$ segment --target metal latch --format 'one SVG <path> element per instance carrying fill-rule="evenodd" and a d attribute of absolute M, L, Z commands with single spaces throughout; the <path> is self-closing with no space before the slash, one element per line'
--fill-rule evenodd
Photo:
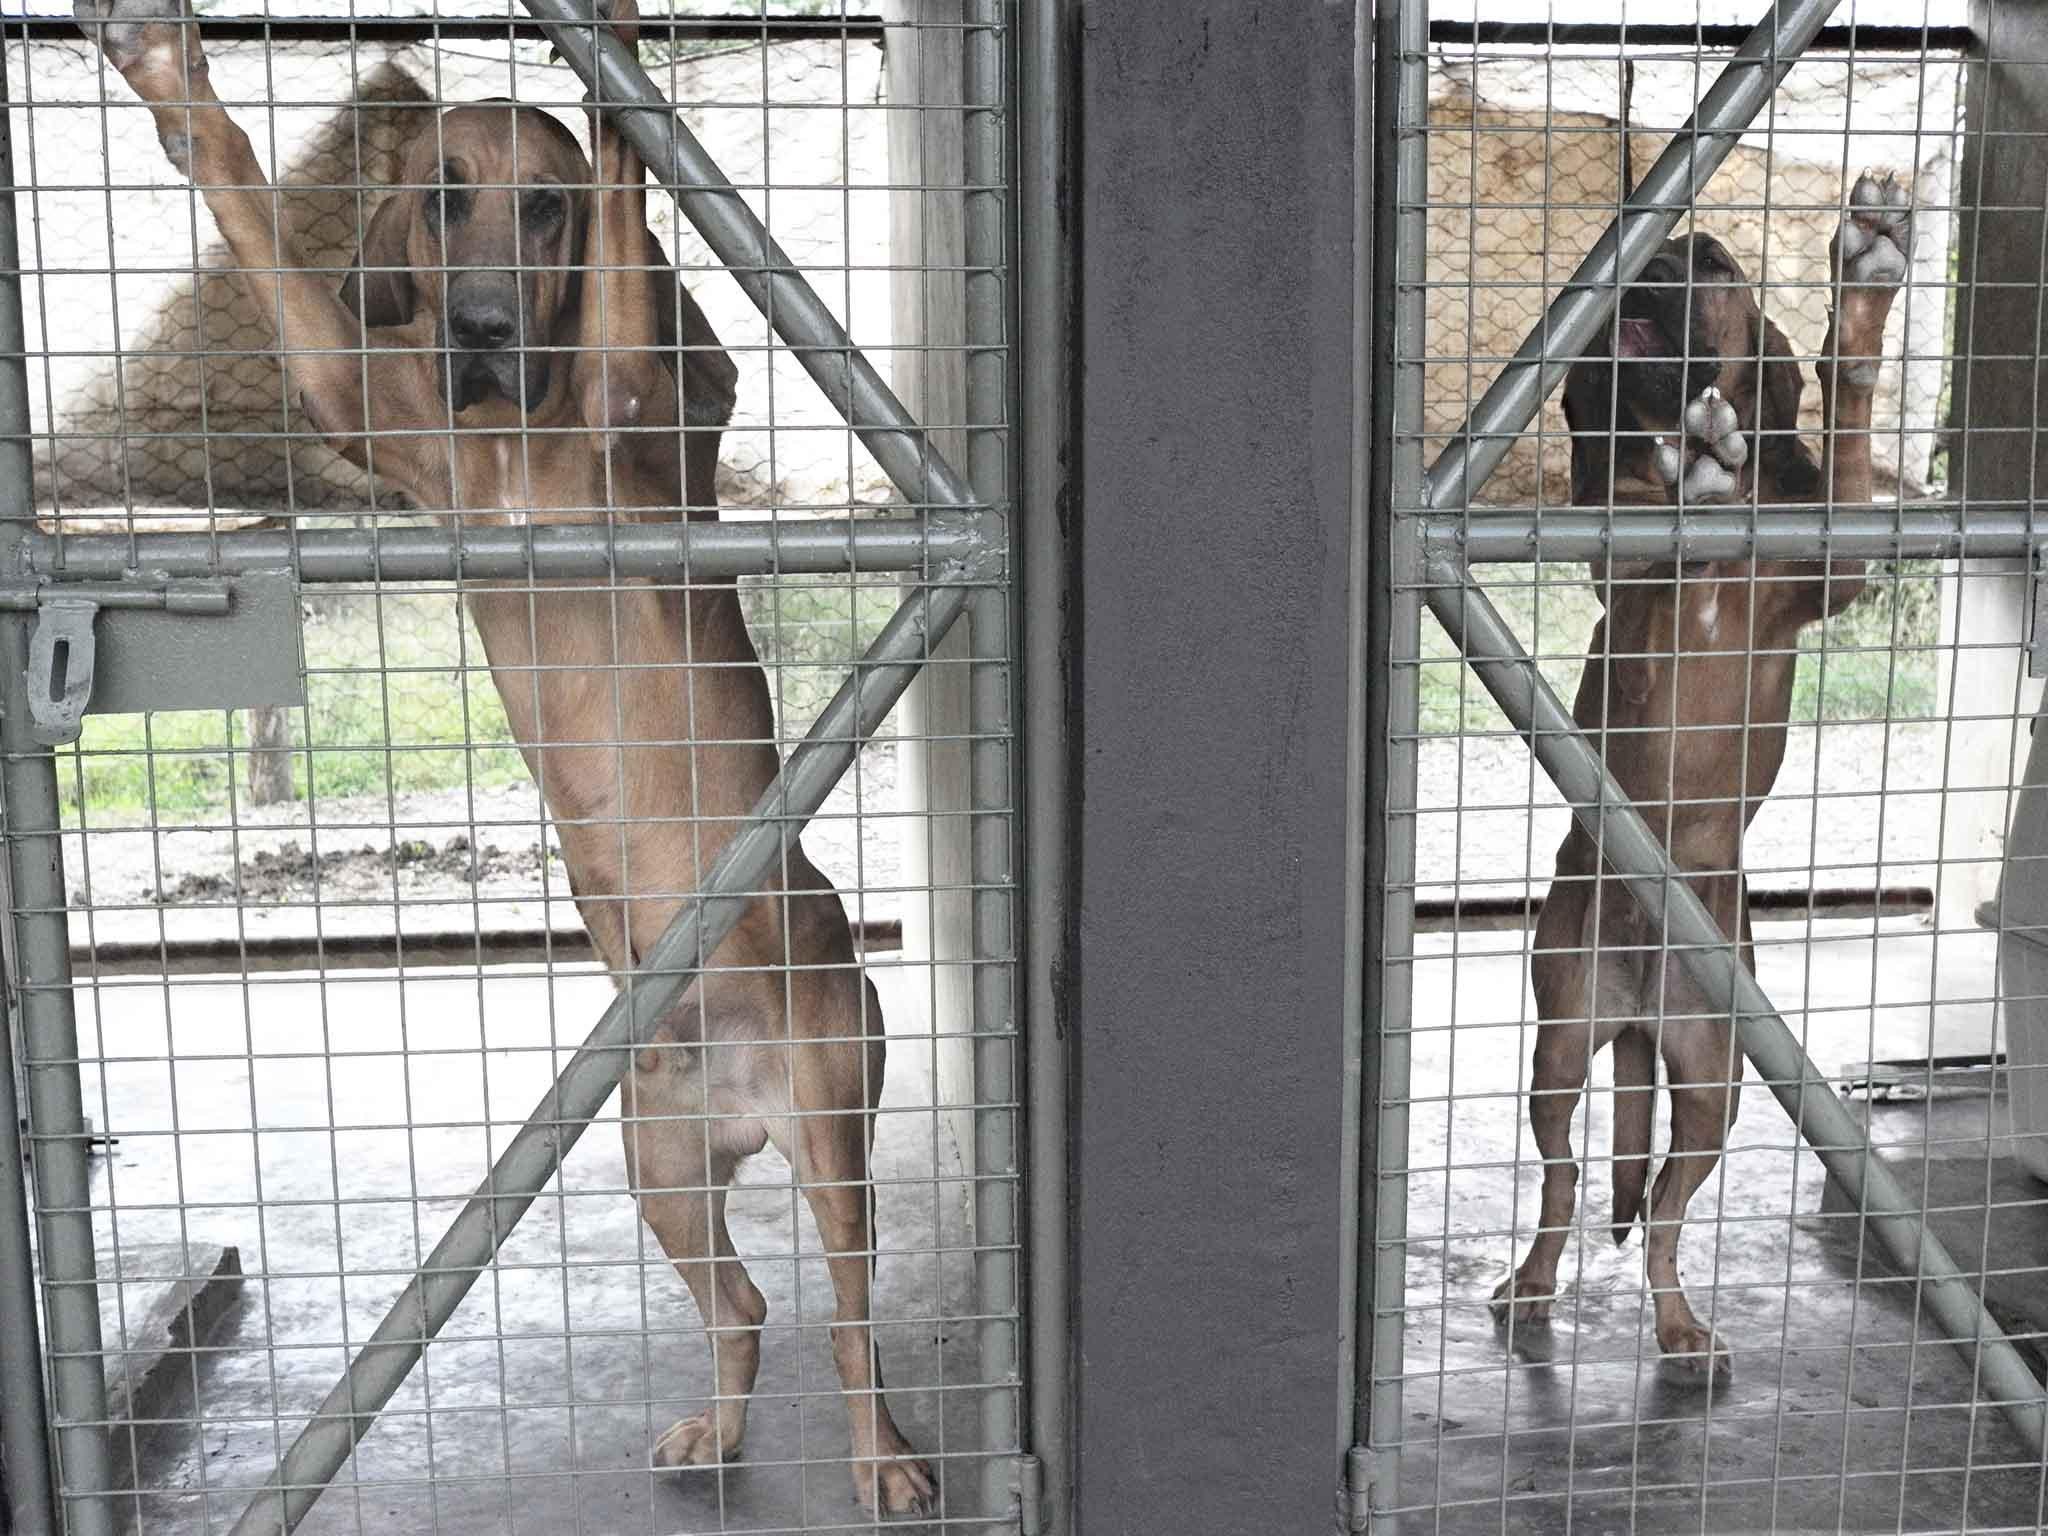
<path fill-rule="evenodd" d="M 30 643 L 26 678 L 33 737 L 42 744 L 55 745 L 75 741 L 80 734 L 83 716 L 91 698 L 95 658 L 94 622 L 99 611 L 97 603 L 75 599 L 55 599 L 40 605 Z"/>
<path fill-rule="evenodd" d="M 1017 1528 L 1021 1536 L 1042 1536 L 1046 1528 L 1043 1504 L 1043 1465 L 1039 1458 L 1027 1453 L 1015 1457 L 1013 1489 L 1016 1500 Z"/>
<path fill-rule="evenodd" d="M 30 639 L 25 680 L 32 735 L 40 744 L 59 745 L 77 740 L 84 717 L 93 700 L 98 647 L 94 624 L 102 608 L 150 609 L 175 614 L 227 615 L 231 600 L 225 582 L 162 582 L 151 583 L 67 584 L 48 582 L 0 585 L 0 609 L 35 610 L 37 617 Z"/>

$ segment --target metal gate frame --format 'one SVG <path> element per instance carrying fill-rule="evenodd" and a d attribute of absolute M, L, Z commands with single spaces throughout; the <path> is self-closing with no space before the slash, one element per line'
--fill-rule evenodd
<path fill-rule="evenodd" d="M 2035 555 L 2048 544 L 2027 503 L 1933 502 L 1907 511 L 1775 505 L 1722 512 L 1659 510 L 1472 511 L 1471 499 L 1611 315 L 1622 289 L 1635 279 L 1835 10 L 1840 0 L 1777 0 L 1736 50 L 1708 92 L 1433 464 L 1424 470 L 1418 433 L 1424 385 L 1428 20 L 1427 0 L 1378 0 L 1375 19 L 1375 294 L 1381 322 L 1373 383 L 1376 506 L 1373 653 L 1367 670 L 1384 691 L 1386 718 L 1369 747 L 1368 903 L 1367 1020 L 1407 1018 L 1412 947 L 1417 707 L 1415 668 L 1394 663 L 1419 654 L 1421 604 L 1426 604 L 1712 1006 L 1729 1012 L 1743 1050 L 1799 1131 L 1915 1286 L 1924 1306 L 1973 1365 L 1976 1400 L 1999 1408 L 2037 1454 L 2048 1455 L 2048 1405 L 2041 1385 L 1829 1086 L 1471 572 L 1474 563 L 1530 561 L 1879 558 Z M 1345 1480 L 1349 1528 L 1369 1530 L 1396 1498 L 1401 1443 L 1409 1072 L 1408 1036 L 1401 1030 L 1368 1039 L 1361 1127 L 1354 1440 Z"/>
<path fill-rule="evenodd" d="M 914 515 L 783 524 L 51 535 L 36 528 L 6 81 L 0 77 L 0 574 L 52 594 L 76 582 L 152 585 L 285 571 L 300 582 L 887 572 L 924 575 L 860 659 L 705 878 L 601 1018 L 232 1528 L 236 1536 L 295 1529 L 616 1087 L 637 1045 L 709 958 L 943 636 L 964 613 L 969 623 L 976 1269 L 983 1389 L 983 1515 L 1030 1534 L 1065 1485 L 1064 1055 L 1049 1007 L 1024 1043 L 1016 1013 L 1018 801 L 1012 707 L 1012 545 L 1018 300 L 1015 190 L 1031 197 L 1054 230 L 1065 150 L 1059 5 L 971 0 L 963 33 L 967 475 L 946 462 L 627 49 L 593 22 L 590 0 L 522 0 L 548 37 L 905 498 Z M 0 1336 L 16 1366 L 0 1382 L 0 1438 L 17 1536 L 111 1536 L 116 1529 L 84 1116 L 53 751 L 32 737 L 25 673 L 34 610 L 0 617 L 0 781 L 13 980 L 0 1048 L 20 1051 L 35 1158 L 29 1173 L 17 1137 L 0 1137 Z M 1065 250 L 1055 242 L 1020 274 L 1044 348 L 1029 381 L 1037 446 L 1026 477 L 1035 499 L 1051 494 L 1061 464 Z M 1022 1279 L 1020 1106 L 1028 1109 L 1034 1159 L 1029 1317 Z M 37 1337 L 27 1212 L 38 1220 L 47 1351 Z M 1020 117 L 1033 122 L 1031 171 L 1019 174 L 1007 131 Z M 1037 885 L 1033 911 L 1058 925 L 1062 898 Z M 1034 805 L 1054 807 L 1059 773 L 1033 784 Z M 12 1071 L 0 1083 L 0 1116 L 14 1117 Z M 1058 585 L 1057 551 L 1049 551 L 1038 584 Z M 1041 996 L 1049 957 L 1033 960 L 1032 993 Z M 1034 113 L 1010 113 L 1020 89 L 1037 98 Z M 1040 699 L 1037 718 L 1056 719 L 1056 700 Z M 1050 824 L 1033 847 L 1060 848 Z"/>

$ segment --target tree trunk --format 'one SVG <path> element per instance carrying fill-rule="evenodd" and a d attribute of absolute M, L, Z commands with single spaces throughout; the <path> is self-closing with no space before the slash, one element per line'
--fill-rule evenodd
<path fill-rule="evenodd" d="M 266 805 L 287 802 L 295 798 L 295 780 L 291 750 L 291 708 L 287 706 L 267 706 L 250 709 L 247 714 L 249 743 L 247 770 L 247 797 L 251 804 Z"/>

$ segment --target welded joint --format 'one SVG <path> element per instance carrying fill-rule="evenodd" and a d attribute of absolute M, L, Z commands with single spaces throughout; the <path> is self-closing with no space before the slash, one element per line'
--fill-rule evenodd
<path fill-rule="evenodd" d="M 927 514 L 932 531 L 956 536 L 962 543 L 931 575 L 941 585 L 983 585 L 1003 579 L 1007 572 L 1010 551 L 1007 513 L 995 507 L 939 508 Z"/>

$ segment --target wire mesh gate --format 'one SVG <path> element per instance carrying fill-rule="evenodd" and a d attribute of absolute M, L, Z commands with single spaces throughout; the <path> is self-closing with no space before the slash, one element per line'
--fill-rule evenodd
<path fill-rule="evenodd" d="M 329 23 L 215 20 L 201 28 L 228 111 L 254 118 L 303 261 L 340 284 L 377 198 L 406 194 L 405 145 L 451 101 L 497 93 L 568 106 L 588 87 L 688 221 L 651 220 L 705 301 L 740 382 L 716 499 L 763 509 L 744 521 L 527 520 L 407 528 L 360 517 L 392 489 L 334 452 L 277 365 L 276 327 L 244 258 L 205 251 L 196 194 L 164 184 L 143 108 L 74 30 L 26 21 L 8 53 L 15 207 L 0 207 L 0 269 L 29 274 L 30 338 L 9 295 L 0 350 L 35 365 L 0 370 L 9 602 L 4 741 L 14 1044 L 36 1228 L 1 1230 L 10 1362 L 36 1357 L 38 1296 L 49 1383 L 6 1372 L 7 1491 L 19 1530 L 378 1528 L 814 1530 L 869 1527 L 887 1445 L 863 1454 L 859 1427 L 887 1403 L 934 1478 L 923 1512 L 939 1525 L 1016 1526 L 1032 1491 L 1021 1449 L 1008 579 L 1010 38 L 999 6 L 913 6 L 876 20 L 770 5 L 751 21 L 645 18 L 667 90 L 567 0 L 535 0 L 529 16 L 348 12 Z M 700 813 L 701 872 L 654 888 L 676 911 L 611 1003 L 566 899 L 594 891 L 542 811 L 506 715 L 522 669 L 491 671 L 459 600 L 580 583 L 610 595 L 613 632 L 587 670 L 616 689 L 619 593 L 658 588 L 707 607 L 738 578 L 788 759 L 751 809 Z M 849 1248 L 810 1229 L 840 1183 L 805 1158 L 734 1187 L 638 1178 L 576 1140 L 624 1076 L 653 1070 L 687 988 L 704 1019 L 748 974 L 720 944 L 792 875 L 807 822 L 811 848 L 850 899 L 851 957 L 785 946 L 765 964 L 783 995 L 833 968 L 878 981 L 853 1028 L 863 1098 L 766 1128 L 786 1151 L 850 1122 L 871 1146 L 872 1233 Z M 632 1205 L 650 1190 L 713 1200 L 770 1306 L 745 1461 L 721 1469 L 734 1378 L 702 1370 L 688 1310 Z M 124 669 L 280 671 L 256 640 L 153 658 L 169 631 L 117 627 L 129 611 L 223 615 L 271 605 L 290 592 L 303 708 L 97 718 L 59 755 L 82 676 L 115 709 Z M 920 668 L 948 678 L 965 714 L 914 742 L 960 789 L 890 813 L 891 753 L 869 743 Z M 679 1402 L 695 1399 L 720 1426 L 701 1474 L 657 1482 L 644 1459 Z M 868 1340 L 851 1328 L 831 1256 L 881 1271 Z M 751 1135 L 717 1096 L 651 1120 L 712 1141 Z M 899 102 L 881 89 L 876 44 L 947 64 Z M 800 1027 L 787 1000 L 779 1029 L 733 1042 L 796 1074 Z M 878 345 L 925 384 L 920 426 L 866 356 Z M 674 667 L 688 696 L 752 656 L 688 653 Z M 624 807 L 550 802 L 548 817 L 642 834 Z M 888 328 L 890 278 L 924 289 L 923 331 Z M 849 1351 L 889 1370 L 837 1418 Z M 752 1331 L 745 1310 L 701 1318 L 720 1350 Z M 894 197 L 916 242 L 893 250 L 874 233 Z M 603 755 L 696 742 L 642 741 L 622 716 Z M 950 972 L 968 1016 L 937 1016 Z M 916 127 L 885 156 L 891 112 Z M 925 949 L 888 958 L 921 919 Z"/>
<path fill-rule="evenodd" d="M 1380 6 L 1376 44 L 1380 293 L 1392 316 L 1374 386 L 1387 520 L 1378 552 L 1388 721 L 1370 785 L 1377 894 L 1360 1263 L 1360 1447 L 1349 1476 L 1352 1528 L 1400 1530 L 2034 1530 L 2043 1518 L 2042 1195 L 2034 1156 L 2036 771 L 2022 771 L 2040 632 L 2021 612 L 2033 564 L 2040 179 L 2022 106 L 2045 39 L 2016 8 L 1915 4 L 1778 4 L 1752 31 L 1711 3 L 1682 16 L 1630 7 Z M 1873 231 L 1900 238 L 1883 274 L 1862 257 Z M 1727 1095 L 1748 1063 L 1776 1102 Z M 1803 373 L 1774 404 L 1772 364 Z M 1817 429 L 1822 456 L 1781 446 Z"/>

